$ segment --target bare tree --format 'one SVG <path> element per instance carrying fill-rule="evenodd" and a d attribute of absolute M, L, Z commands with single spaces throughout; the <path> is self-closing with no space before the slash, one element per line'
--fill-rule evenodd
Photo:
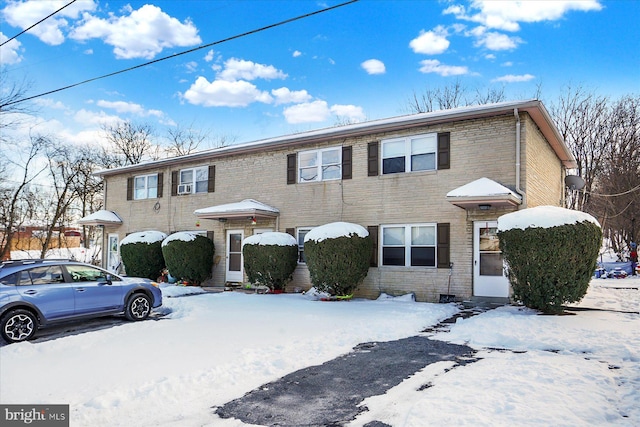
<path fill-rule="evenodd" d="M 167 148 L 167 154 L 175 156 L 180 156 L 189 154 L 195 151 L 204 143 L 209 139 L 209 132 L 198 130 L 191 126 L 187 128 L 178 126 L 175 128 L 170 128 L 167 132 L 169 141 L 169 145 Z"/>
<path fill-rule="evenodd" d="M 27 105 L 19 101 L 27 96 L 26 94 L 32 85 L 24 79 L 19 82 L 12 81 L 5 67 L 1 67 L 0 72 L 0 142 L 6 143 L 5 132 L 7 128 L 18 126 L 21 122 L 21 115 L 31 111 Z"/>
<path fill-rule="evenodd" d="M 30 204 L 29 185 L 47 168 L 40 168 L 36 167 L 37 159 L 46 149 L 50 142 L 47 138 L 40 136 L 31 136 L 30 145 L 26 154 L 26 158 L 23 162 L 11 160 L 7 157 L 9 153 L 5 152 L 0 153 L 5 158 L 3 162 L 8 170 L 12 170 L 12 176 L 16 177 L 16 181 L 4 180 L 0 183 L 0 259 L 10 258 L 10 253 L 15 234 L 24 219 L 33 208 Z"/>
<path fill-rule="evenodd" d="M 593 187 L 593 193 L 588 207 L 599 214 L 603 228 L 615 252 L 621 254 L 627 251 L 629 242 L 639 237 L 640 219 L 640 96 L 626 96 L 616 102 L 612 107 L 609 116 L 609 125 L 603 137 L 606 141 L 606 150 L 602 159 L 603 167 Z"/>
<path fill-rule="evenodd" d="M 584 179 L 586 184 L 582 190 L 578 191 L 567 190 L 567 207 L 579 210 L 585 210 L 595 183 L 603 170 L 603 158 L 608 147 L 605 135 L 609 120 L 608 99 L 586 91 L 580 87 L 574 88 L 568 87 L 564 93 L 560 96 L 557 104 L 553 104 L 550 110 L 556 125 L 564 140 L 576 159 L 578 175 Z"/>
<path fill-rule="evenodd" d="M 501 102 L 507 100 L 503 86 L 500 89 L 488 88 L 484 90 L 476 89 L 473 95 L 468 88 L 463 85 L 461 80 L 457 79 L 449 85 L 436 88 L 427 88 L 423 93 L 419 94 L 414 91 L 412 96 L 407 103 L 409 113 L 422 113 L 455 108 L 465 106 L 478 105 Z"/>
<path fill-rule="evenodd" d="M 103 125 L 102 128 L 106 138 L 120 158 L 118 166 L 137 164 L 147 159 L 159 159 L 158 147 L 152 143 L 153 134 L 153 130 L 151 126 L 147 124 L 141 124 L 137 125 L 127 121 L 112 125 Z"/>

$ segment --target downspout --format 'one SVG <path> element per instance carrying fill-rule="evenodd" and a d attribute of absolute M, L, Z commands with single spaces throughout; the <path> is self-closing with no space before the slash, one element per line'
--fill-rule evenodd
<path fill-rule="evenodd" d="M 526 193 L 522 190 L 520 186 L 521 174 L 521 126 L 518 109 L 514 107 L 514 115 L 516 119 L 516 138 L 515 149 L 516 153 L 515 170 L 515 177 L 516 186 L 515 190 L 522 198 L 522 204 L 526 209 Z"/>

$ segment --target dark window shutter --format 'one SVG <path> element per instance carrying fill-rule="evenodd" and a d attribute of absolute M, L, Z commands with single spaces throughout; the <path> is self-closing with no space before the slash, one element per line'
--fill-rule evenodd
<path fill-rule="evenodd" d="M 379 163 L 378 156 L 378 143 L 379 142 L 376 141 L 368 143 L 367 157 L 368 165 L 368 176 L 376 176 L 379 174 L 378 167 Z"/>
<path fill-rule="evenodd" d="M 210 165 L 208 169 L 208 190 L 206 191 L 210 192 L 208 193 L 215 192 L 215 165 Z"/>
<path fill-rule="evenodd" d="M 297 154 L 293 153 L 295 154 L 288 154 L 287 157 L 287 184 L 295 184 L 296 182 L 297 170 L 297 164 L 296 166 L 297 158 Z"/>
<path fill-rule="evenodd" d="M 178 178 L 179 171 L 173 171 L 171 174 L 171 195 L 173 196 L 177 196 Z"/>
<path fill-rule="evenodd" d="M 437 268 L 449 268 L 450 262 L 450 223 L 437 223 Z"/>
<path fill-rule="evenodd" d="M 164 174 L 162 173 L 158 173 L 157 176 L 157 196 L 158 198 L 162 198 L 163 194 L 163 178 Z"/>
<path fill-rule="evenodd" d="M 342 179 L 352 179 L 352 146 L 346 146 L 342 148 Z"/>
<path fill-rule="evenodd" d="M 438 133 L 437 137 L 438 141 L 438 169 L 450 169 L 450 135 L 449 131 L 444 133 Z"/>
<path fill-rule="evenodd" d="M 370 267 L 378 267 L 378 226 L 368 226 L 367 228 L 369 235 L 373 242 L 373 246 L 370 261 Z"/>
<path fill-rule="evenodd" d="M 207 231 L 206 234 L 207 238 L 211 240 L 213 243 L 214 239 L 214 231 Z"/>
<path fill-rule="evenodd" d="M 128 178 L 127 179 L 127 187 L 126 196 L 127 200 L 132 200 L 133 198 L 133 194 L 134 178 L 132 177 Z"/>
<path fill-rule="evenodd" d="M 286 228 L 286 233 L 291 235 L 292 236 L 297 238 L 295 234 L 295 228 Z"/>

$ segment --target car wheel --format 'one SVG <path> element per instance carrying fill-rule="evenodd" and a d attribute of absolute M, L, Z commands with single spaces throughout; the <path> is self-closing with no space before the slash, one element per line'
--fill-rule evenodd
<path fill-rule="evenodd" d="M 29 311 L 22 309 L 17 309 L 8 312 L 2 319 L 0 322 L 0 334 L 4 340 L 10 343 L 25 341 L 33 337 L 37 329 L 37 321 L 35 315 Z"/>
<path fill-rule="evenodd" d="M 131 296 L 126 304 L 125 315 L 128 320 L 137 321 L 146 319 L 149 315 L 151 311 L 151 299 L 145 294 L 139 293 Z"/>

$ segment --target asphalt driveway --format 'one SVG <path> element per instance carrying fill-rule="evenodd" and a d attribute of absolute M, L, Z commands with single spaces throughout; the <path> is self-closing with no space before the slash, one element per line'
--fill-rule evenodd
<path fill-rule="evenodd" d="M 366 398 L 384 393 L 429 364 L 442 361 L 454 361 L 458 367 L 476 361 L 474 350 L 467 346 L 432 340 L 424 336 L 415 336 L 387 342 L 371 342 L 358 345 L 349 353 L 318 366 L 314 366 L 294 372 L 276 381 L 264 385 L 235 400 L 215 409 L 215 413 L 224 418 L 235 418 L 250 424 L 268 426 L 340 426 L 352 420 L 366 408 L 358 405 Z M 387 425 L 378 421 L 366 424 L 371 427 Z"/>

